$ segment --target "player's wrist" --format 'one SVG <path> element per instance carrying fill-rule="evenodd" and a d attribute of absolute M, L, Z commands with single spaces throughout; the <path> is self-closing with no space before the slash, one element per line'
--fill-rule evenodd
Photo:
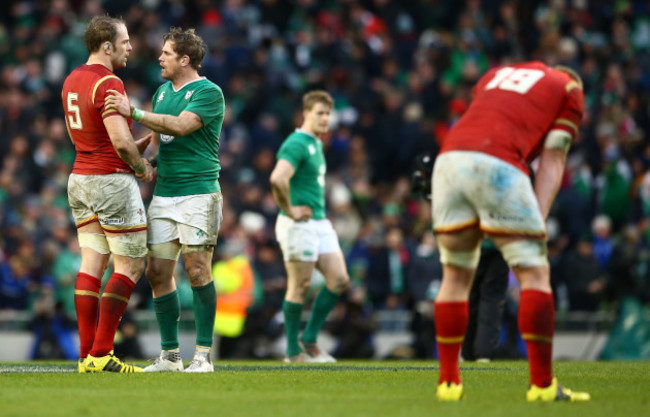
<path fill-rule="evenodd" d="M 137 108 L 131 105 L 131 118 L 137 122 L 141 122 L 144 117 L 144 111 Z"/>
<path fill-rule="evenodd" d="M 139 160 L 139 164 L 135 167 L 133 168 L 136 174 L 140 175 L 145 173 L 146 169 L 145 163 L 144 162 L 142 158 Z"/>

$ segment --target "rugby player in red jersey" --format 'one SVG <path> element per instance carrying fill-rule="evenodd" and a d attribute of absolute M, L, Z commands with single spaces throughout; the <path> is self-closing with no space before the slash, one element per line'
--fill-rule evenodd
<path fill-rule="evenodd" d="M 496 245 L 522 286 L 519 308 L 519 329 L 526 344 L 530 371 L 530 387 L 526 395 L 527 401 L 589 401 L 589 394 L 571 391 L 559 385 L 552 372 L 552 348 L 555 314 L 547 255 L 545 221 L 562 179 L 567 153 L 572 142 L 577 135 L 582 116 L 584 99 L 581 78 L 572 70 L 565 67 L 551 68 L 540 62 L 528 62 L 493 68 L 482 77 L 474 88 L 474 98 L 467 111 L 444 139 L 434 167 L 432 179 L 432 208 L 434 229 L 438 239 L 443 267 L 443 278 L 435 304 L 435 321 L 441 371 L 436 395 L 440 401 L 458 401 L 463 395 L 458 359 L 468 320 L 468 297 L 480 254 L 480 243 L 486 234 Z M 527 165 L 539 156 L 539 165 L 533 185 L 530 180 Z"/>
<path fill-rule="evenodd" d="M 141 368 L 126 364 L 113 355 L 113 339 L 121 317 L 125 310 L 136 282 L 142 275 L 145 265 L 147 224 L 144 207 L 136 179 L 147 182 L 153 179 L 153 170 L 150 164 L 140 156 L 139 146 L 144 149 L 151 137 L 144 138 L 138 145 L 133 139 L 128 121 L 115 110 L 106 110 L 104 102 L 110 88 L 124 93 L 123 83 L 112 71 L 125 66 L 132 49 L 124 21 L 106 16 L 92 18 L 85 32 L 85 39 L 89 55 L 88 62 L 73 71 L 65 80 L 62 92 L 62 99 L 68 131 L 76 150 L 76 158 L 68 183 L 68 200 L 76 225 L 81 251 L 81 265 L 75 285 L 75 301 L 80 339 L 79 372 L 142 372 Z M 100 303 L 99 295 L 101 279 L 111 254 L 114 262 L 114 271 L 104 290 Z"/>

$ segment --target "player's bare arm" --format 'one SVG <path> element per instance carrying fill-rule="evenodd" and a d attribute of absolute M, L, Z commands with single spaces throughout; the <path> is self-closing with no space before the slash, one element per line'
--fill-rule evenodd
<path fill-rule="evenodd" d="M 105 101 L 107 109 L 116 109 L 122 116 L 129 117 L 150 129 L 156 132 L 177 137 L 184 136 L 201 128 L 203 124 L 200 117 L 195 113 L 188 111 L 184 111 L 177 116 L 165 114 L 158 114 L 138 109 L 131 105 L 128 97 L 115 90 L 107 90 L 111 95 L 107 96 Z"/>
<path fill-rule="evenodd" d="M 290 178 L 294 175 L 295 171 L 294 167 L 287 160 L 279 159 L 270 177 L 270 181 L 274 197 L 279 207 L 292 219 L 298 221 L 304 221 L 309 220 L 312 216 L 312 209 L 308 206 L 292 206 L 290 199 Z"/>
<path fill-rule="evenodd" d="M 535 176 L 535 182 L 534 187 L 539 206 L 544 219 L 548 217 L 549 212 L 556 195 L 560 187 L 564 171 L 566 159 L 566 153 L 563 149 L 553 148 L 546 148 L 541 152 L 539 162 L 539 168 Z"/>
<path fill-rule="evenodd" d="M 145 159 L 141 157 L 137 147 L 132 138 L 131 133 L 125 119 L 121 117 L 108 117 L 104 119 L 104 124 L 113 145 L 120 158 L 128 164 L 135 172 L 136 177 L 143 182 L 150 182 L 153 178 L 153 170 L 149 162 Z"/>

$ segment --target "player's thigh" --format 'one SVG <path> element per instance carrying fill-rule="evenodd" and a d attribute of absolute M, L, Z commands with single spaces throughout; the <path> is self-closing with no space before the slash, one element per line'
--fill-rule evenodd
<path fill-rule="evenodd" d="M 275 228 L 276 236 L 281 248 L 283 255 L 283 259 L 287 262 L 306 262 L 315 263 L 318 259 L 320 243 L 320 239 L 317 227 L 313 220 L 297 222 L 286 216 L 280 214 L 277 219 Z"/>
<path fill-rule="evenodd" d="M 290 302 L 302 304 L 303 303 L 311 281 L 311 278 L 315 264 L 314 262 L 289 261 L 285 261 L 285 268 L 287 272 L 287 287 L 284 299 Z"/>
<path fill-rule="evenodd" d="M 313 272 L 315 266 L 315 262 L 303 261 L 285 261 L 284 263 L 287 274 L 287 291 L 289 292 L 293 290 L 299 290 L 310 283 Z"/>
<path fill-rule="evenodd" d="M 316 266 L 318 270 L 322 273 L 325 278 L 327 287 L 332 291 L 336 293 L 341 293 L 346 289 L 349 283 L 349 276 L 347 270 L 343 254 L 339 249 L 339 251 L 320 254 Z"/>
<path fill-rule="evenodd" d="M 432 175 L 432 214 L 433 226 L 436 233 L 455 232 L 478 224 L 479 220 L 478 213 L 466 195 L 473 187 L 473 181 L 477 180 L 471 173 L 471 166 L 467 166 L 465 152 L 447 152 L 439 156 L 436 160 Z"/>
<path fill-rule="evenodd" d="M 99 279 L 102 277 L 107 266 L 110 257 L 110 253 L 105 253 L 107 254 L 100 253 L 93 249 L 85 247 L 80 249 L 81 255 L 81 264 L 79 268 L 79 272 L 85 273 Z"/>
<path fill-rule="evenodd" d="M 484 236 L 481 230 L 477 227 L 472 227 L 453 232 L 443 233 L 437 233 L 436 238 L 439 246 L 443 247 L 448 250 L 454 252 L 464 252 L 476 250 Z"/>

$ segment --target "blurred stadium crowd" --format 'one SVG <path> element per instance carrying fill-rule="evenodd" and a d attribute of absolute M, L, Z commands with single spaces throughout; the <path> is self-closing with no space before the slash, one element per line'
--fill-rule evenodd
<path fill-rule="evenodd" d="M 325 88 L 336 98 L 333 132 L 326 139 L 328 214 L 338 232 L 352 278 L 352 288 L 334 313 L 330 330 L 341 337 L 341 347 L 358 353 L 372 331 L 374 311 L 419 311 L 417 306 L 433 297 L 441 272 L 435 242 L 429 231 L 430 204 L 410 190 L 410 174 L 417 154 L 436 151 L 438 142 L 469 105 L 472 84 L 490 67 L 503 63 L 533 59 L 570 66 L 579 72 L 585 83 L 586 113 L 580 140 L 570 151 L 565 180 L 549 220 L 549 252 L 558 309 L 595 311 L 606 308 L 625 295 L 650 300 L 650 112 L 650 4 L 646 1 L 551 0 L 547 1 L 445 0 L 221 0 L 144 0 L 138 3 L 125 0 L 8 0 L 0 8 L 0 310 L 32 311 L 36 317 L 62 311 L 74 320 L 74 282 L 81 257 L 66 198 L 66 182 L 75 155 L 64 122 L 59 93 L 65 76 L 88 58 L 82 34 L 91 16 L 104 13 L 125 18 L 133 47 L 127 68 L 118 72 L 132 101 L 148 110 L 152 94 L 162 81 L 157 60 L 164 34 L 171 26 L 194 27 L 207 43 L 208 52 L 201 72 L 225 91 L 227 111 L 221 138 L 222 187 L 225 198 L 224 219 L 214 262 L 244 255 L 255 274 L 255 295 L 249 318 L 257 317 L 256 331 L 263 333 L 281 305 L 286 278 L 273 230 L 277 210 L 268 181 L 279 145 L 300 121 L 299 98 L 309 88 Z M 146 279 L 141 279 L 132 308 L 150 309 L 150 293 Z M 180 267 L 178 277 L 183 306 L 191 305 L 191 291 Z M 153 188 L 143 183 L 142 194 L 148 202 Z"/>

